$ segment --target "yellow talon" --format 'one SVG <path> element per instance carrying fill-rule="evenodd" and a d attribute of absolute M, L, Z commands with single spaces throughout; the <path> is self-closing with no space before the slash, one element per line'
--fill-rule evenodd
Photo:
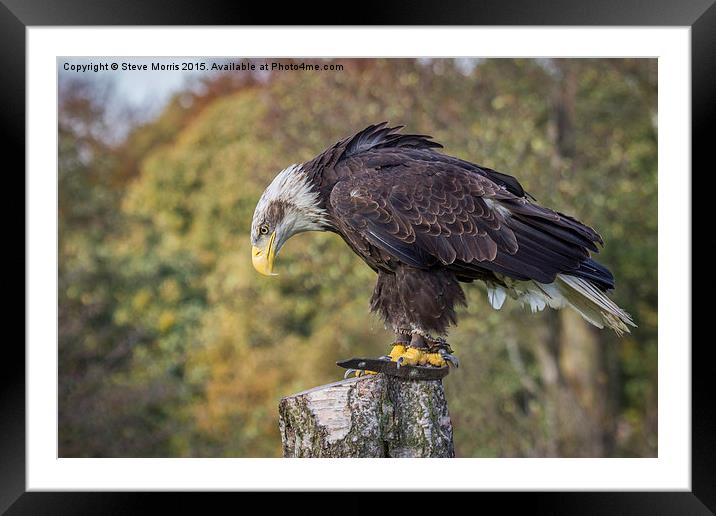
<path fill-rule="evenodd" d="M 448 365 L 446 361 L 440 353 L 434 352 L 427 352 L 420 349 L 407 346 L 400 344 L 395 344 L 389 354 L 390 360 L 396 362 L 402 358 L 401 365 L 413 365 L 443 367 Z"/>
<path fill-rule="evenodd" d="M 440 367 L 446 366 L 447 364 L 443 357 L 438 353 L 427 353 L 426 356 L 427 363 L 433 366 Z"/>
<path fill-rule="evenodd" d="M 390 358 L 391 356 L 391 361 L 397 361 L 399 357 L 403 355 L 405 353 L 406 349 L 405 345 L 399 344 L 395 344 L 391 351 L 389 354 Z"/>
<path fill-rule="evenodd" d="M 422 355 L 425 354 L 419 350 L 415 348 L 409 347 L 401 357 L 404 365 L 418 365 Z"/>
<path fill-rule="evenodd" d="M 397 361 L 402 358 L 401 364 L 406 365 L 417 365 L 424 366 L 428 365 L 438 367 L 446 366 L 447 364 L 443 357 L 438 353 L 429 353 L 416 348 L 401 346 L 403 345 L 396 345 L 390 353 L 389 355 L 392 361 Z"/>

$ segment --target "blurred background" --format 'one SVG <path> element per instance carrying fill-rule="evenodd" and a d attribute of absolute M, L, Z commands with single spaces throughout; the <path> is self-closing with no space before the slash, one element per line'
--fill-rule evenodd
<path fill-rule="evenodd" d="M 500 312 L 490 308 L 482 285 L 465 285 L 469 303 L 449 339 L 462 365 L 444 380 L 459 457 L 653 457 L 657 455 L 657 65 L 656 59 L 376 59 L 339 59 L 342 69 L 330 71 L 124 72 L 75 73 L 59 69 L 59 456 L 66 457 L 280 457 L 277 405 L 281 397 L 342 378 L 336 359 L 385 354 L 393 337 L 367 309 L 376 276 L 334 234 L 306 233 L 290 240 L 277 262 L 278 278 L 261 278 L 251 267 L 249 229 L 255 202 L 274 175 L 290 164 L 308 160 L 334 142 L 378 121 L 407 125 L 406 131 L 430 134 L 445 147 L 444 152 L 515 176 L 541 203 L 574 216 L 599 230 L 607 244 L 597 258 L 614 272 L 617 282 L 614 300 L 633 315 L 639 327 L 623 338 L 591 327 L 570 311 L 531 314 L 509 299 Z M 171 62 L 177 59 L 131 59 L 135 62 Z"/>

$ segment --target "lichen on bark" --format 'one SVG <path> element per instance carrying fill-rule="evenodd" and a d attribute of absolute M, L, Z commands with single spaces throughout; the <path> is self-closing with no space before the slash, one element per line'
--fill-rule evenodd
<path fill-rule="evenodd" d="M 284 457 L 454 457 L 454 451 L 451 422 L 441 381 L 419 381 L 396 378 L 378 374 L 328 384 L 283 398 L 279 405 L 279 422 L 282 438 Z"/>

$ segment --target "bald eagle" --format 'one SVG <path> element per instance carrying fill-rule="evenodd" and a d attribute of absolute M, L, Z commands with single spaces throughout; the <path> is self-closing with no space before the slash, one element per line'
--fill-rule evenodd
<path fill-rule="evenodd" d="M 604 243 L 599 233 L 574 218 L 538 205 L 514 177 L 440 152 L 441 145 L 425 134 L 401 134 L 402 126 L 388 127 L 386 122 L 367 127 L 353 136 L 339 141 L 308 162 L 292 165 L 280 172 L 262 194 L 254 212 L 251 231 L 253 265 L 260 274 L 272 275 L 275 258 L 290 237 L 303 231 L 327 231 L 337 233 L 364 262 L 377 273 L 377 281 L 370 303 L 371 311 L 378 313 L 395 333 L 395 343 L 388 357 L 399 364 L 438 366 L 457 363 L 445 338 L 449 326 L 456 323 L 456 306 L 467 304 L 461 284 L 481 280 L 486 284 L 490 305 L 499 310 L 508 296 L 537 311 L 570 307 L 598 328 L 609 327 L 621 335 L 635 325 L 629 315 L 604 294 L 615 287 L 612 273 L 589 256 Z"/>

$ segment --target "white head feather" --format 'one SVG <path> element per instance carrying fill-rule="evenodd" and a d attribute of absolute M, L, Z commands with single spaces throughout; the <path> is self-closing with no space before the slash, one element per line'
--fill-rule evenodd
<path fill-rule="evenodd" d="M 314 190 L 306 174 L 302 169 L 302 165 L 295 164 L 288 167 L 279 173 L 264 191 L 257 204 L 253 217 L 251 230 L 252 240 L 256 239 L 259 235 L 260 226 L 267 222 L 271 206 L 277 204 L 283 206 L 283 218 L 279 221 L 271 221 L 277 225 L 275 229 L 280 233 L 277 237 L 281 243 L 294 234 L 305 231 L 325 230 L 329 223 L 326 210 L 320 207 L 318 192 Z"/>

